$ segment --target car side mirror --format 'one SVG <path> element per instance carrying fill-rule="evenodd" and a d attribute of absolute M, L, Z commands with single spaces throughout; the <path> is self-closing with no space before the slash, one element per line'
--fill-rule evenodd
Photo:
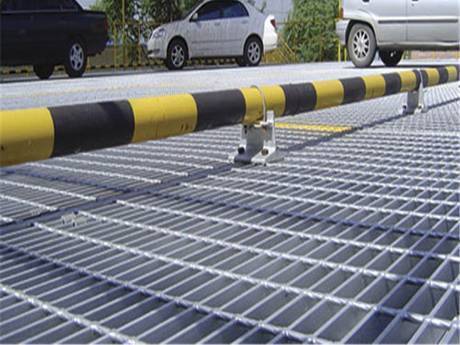
<path fill-rule="evenodd" d="M 194 13 L 191 18 L 191 21 L 195 22 L 193 21 L 198 21 L 198 17 L 199 19 L 198 14 L 199 13 Z"/>

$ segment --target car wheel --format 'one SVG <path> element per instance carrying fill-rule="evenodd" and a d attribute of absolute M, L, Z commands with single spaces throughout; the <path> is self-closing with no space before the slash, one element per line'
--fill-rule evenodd
<path fill-rule="evenodd" d="M 86 69 L 87 63 L 87 55 L 86 50 L 83 44 L 77 40 L 73 40 L 68 46 L 66 52 L 65 62 L 64 64 L 65 70 L 68 76 L 72 78 L 77 78 L 81 77 L 84 73 Z"/>
<path fill-rule="evenodd" d="M 381 50 L 379 53 L 380 57 L 384 64 L 388 67 L 394 67 L 398 65 L 398 64 L 401 60 L 404 52 L 399 50 Z"/>
<path fill-rule="evenodd" d="M 259 65 L 262 59 L 263 55 L 263 47 L 262 43 L 259 39 L 255 37 L 250 37 L 246 43 L 244 53 L 244 57 L 243 57 L 245 64 L 245 66 L 251 66 L 249 67 L 257 66 Z"/>
<path fill-rule="evenodd" d="M 41 64 L 39 65 L 34 65 L 33 68 L 34 72 L 37 76 L 39 78 L 42 80 L 46 80 L 50 78 L 54 71 L 55 66 L 53 65 L 45 64 Z"/>
<path fill-rule="evenodd" d="M 168 49 L 166 63 L 167 68 L 171 70 L 180 70 L 184 68 L 187 62 L 188 58 L 188 50 L 186 44 L 181 40 L 175 40 L 170 43 Z"/>
<path fill-rule="evenodd" d="M 236 63 L 241 67 L 246 67 L 247 65 L 246 61 L 244 57 L 240 57 L 236 58 Z"/>
<path fill-rule="evenodd" d="M 360 68 L 369 67 L 372 63 L 375 57 L 376 52 L 377 48 L 376 39 L 373 30 L 369 26 L 362 24 L 357 24 L 352 27 L 348 40 L 347 46 L 350 58 L 355 66 Z"/>

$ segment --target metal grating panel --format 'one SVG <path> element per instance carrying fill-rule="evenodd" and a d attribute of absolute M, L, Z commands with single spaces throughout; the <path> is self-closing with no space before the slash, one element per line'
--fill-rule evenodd
<path fill-rule="evenodd" d="M 239 128 L 229 128 L 140 145 L 135 145 L 5 169 L 0 184 L 2 189 L 1 222 L 11 222 L 0 231 L 0 343 L 160 343 L 298 343 L 302 342 L 395 343 L 459 343 L 460 243 L 459 142 L 458 85 L 433 89 L 427 97 L 432 109 L 425 115 L 403 117 L 397 114 L 403 99 L 397 97 L 313 113 L 285 122 L 351 125 L 360 129 L 349 133 L 318 133 L 287 129 L 279 130 L 280 146 L 288 153 L 284 162 L 265 167 L 228 165 L 228 155 L 237 145 Z"/>

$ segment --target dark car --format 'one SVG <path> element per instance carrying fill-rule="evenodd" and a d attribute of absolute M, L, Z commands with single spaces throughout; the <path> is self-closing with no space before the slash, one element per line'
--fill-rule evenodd
<path fill-rule="evenodd" d="M 0 65 L 8 66 L 33 65 L 34 71 L 40 79 L 48 79 L 52 74 L 56 65 L 64 65 L 66 73 L 73 78 L 82 76 L 86 69 L 87 58 L 100 53 L 105 49 L 108 38 L 108 24 L 106 15 L 102 12 L 84 10 L 75 0 L 1 0 L 1 44 Z"/>

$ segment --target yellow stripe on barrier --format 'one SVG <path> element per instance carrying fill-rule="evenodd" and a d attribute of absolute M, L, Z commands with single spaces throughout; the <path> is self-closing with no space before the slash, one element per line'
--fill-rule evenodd
<path fill-rule="evenodd" d="M 454 66 L 453 66 L 446 67 L 446 68 L 448 72 L 448 76 L 449 76 L 448 82 L 452 82 L 457 80 L 458 78 L 458 73 L 457 68 L 455 68 Z"/>
<path fill-rule="evenodd" d="M 286 97 L 283 90 L 280 86 L 262 86 L 261 89 L 265 96 L 267 104 L 267 108 L 274 111 L 276 117 L 278 117 L 283 115 L 285 111 L 286 107 Z"/>
<path fill-rule="evenodd" d="M 46 108 L 38 108 L 34 109 L 26 109 L 6 111 L 1 111 L 0 122 L 0 136 L 1 140 L 0 155 L 0 166 L 13 165 L 50 158 L 53 152 L 54 144 L 54 126 L 50 111 Z"/>
<path fill-rule="evenodd" d="M 366 93 L 365 98 L 366 100 L 384 96 L 385 95 L 386 83 L 384 77 L 381 75 L 372 75 L 374 76 L 369 76 L 361 77 L 364 81 L 366 89 Z"/>
<path fill-rule="evenodd" d="M 321 132 L 340 133 L 350 131 L 354 128 L 353 127 L 345 126 L 323 125 L 310 125 L 291 123 L 279 122 L 275 124 L 276 128 L 285 129 L 297 130 L 302 131 Z"/>
<path fill-rule="evenodd" d="M 414 91 L 417 87 L 417 78 L 416 74 L 412 71 L 406 71 L 404 72 L 399 72 L 399 73 L 401 80 L 401 92 L 407 92 Z"/>
<path fill-rule="evenodd" d="M 261 120 L 263 116 L 263 101 L 261 92 L 264 94 L 267 110 L 273 110 L 278 117 L 284 114 L 286 103 L 286 98 L 283 89 L 279 86 L 266 86 L 259 89 L 255 88 L 244 88 L 240 89 L 244 97 L 246 105 L 246 113 L 244 117 L 243 123 L 247 125 L 256 123 Z"/>
<path fill-rule="evenodd" d="M 341 82 L 337 80 L 332 80 L 330 81 L 320 81 L 312 83 L 316 91 L 317 96 L 317 100 L 315 109 L 322 109 L 337 106 L 342 104 L 344 99 L 344 90 L 343 86 Z"/>
<path fill-rule="evenodd" d="M 190 95 L 187 94 L 183 95 L 149 98 L 136 99 L 128 100 L 131 106 L 134 114 L 135 128 L 132 142 L 136 143 L 139 142 L 164 138 L 194 132 L 197 122 L 198 110 L 194 98 Z"/>
<path fill-rule="evenodd" d="M 433 86 L 438 85 L 440 80 L 440 76 L 438 70 L 434 68 L 428 68 L 424 70 L 426 72 L 428 77 L 427 86 Z"/>
<path fill-rule="evenodd" d="M 261 93 L 258 89 L 254 88 L 242 88 L 241 91 L 244 97 L 246 106 L 246 113 L 244 117 L 243 123 L 249 125 L 257 122 L 262 119 L 263 115 L 263 101 Z"/>

